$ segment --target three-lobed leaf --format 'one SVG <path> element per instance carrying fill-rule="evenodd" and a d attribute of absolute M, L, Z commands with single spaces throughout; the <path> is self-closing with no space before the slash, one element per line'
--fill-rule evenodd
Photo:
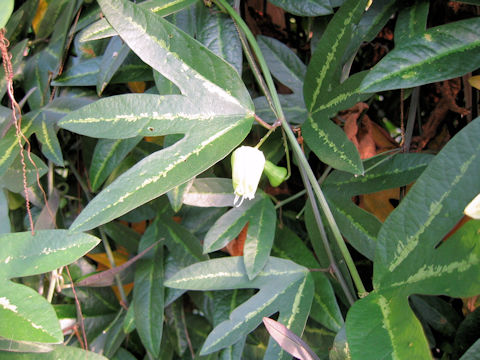
<path fill-rule="evenodd" d="M 375 290 L 351 308 L 347 316 L 346 328 L 353 359 L 361 359 L 367 354 L 374 358 L 431 358 L 429 347 L 421 326 L 408 304 L 408 296 L 412 294 L 445 295 L 456 297 L 466 297 L 478 293 L 480 289 L 478 281 L 465 281 L 465 279 L 476 279 L 480 270 L 479 221 L 469 221 L 442 243 L 445 236 L 463 215 L 463 210 L 468 203 L 480 190 L 476 175 L 480 170 L 479 146 L 476 139 L 480 134 L 480 119 L 476 118 L 455 136 L 430 163 L 403 200 L 382 225 L 378 235 L 375 256 L 373 281 Z"/>
<path fill-rule="evenodd" d="M 228 320 L 224 321 L 215 327 L 206 340 L 201 353 L 208 354 L 216 351 L 235 343 L 239 337 L 247 334 L 257 327 L 261 322 L 263 317 L 270 315 L 280 310 L 281 322 L 289 324 L 295 332 L 300 333 L 303 329 L 313 296 L 313 282 L 307 269 L 288 260 L 271 257 L 263 269 L 254 280 L 250 280 L 241 257 L 226 257 L 197 263 L 181 270 L 167 280 L 165 285 L 170 287 L 195 290 L 219 290 L 249 288 L 256 288 L 261 290 L 232 312 Z M 266 352 L 277 351 L 272 344 Z"/>
<path fill-rule="evenodd" d="M 85 135 L 115 139 L 151 135 L 184 134 L 183 138 L 173 145 L 149 156 L 130 169 L 96 197 L 79 216 L 71 227 L 77 229 L 89 229 L 111 220 L 189 180 L 227 155 L 248 133 L 252 120 L 252 106 L 250 98 L 238 74 L 231 66 L 176 27 L 159 17 L 129 2 L 118 0 L 99 2 L 105 15 L 115 29 L 130 48 L 138 54 L 140 58 L 178 86 L 183 95 L 158 96 L 154 95 L 125 95 L 103 99 L 72 114 L 59 124 L 63 127 Z"/>

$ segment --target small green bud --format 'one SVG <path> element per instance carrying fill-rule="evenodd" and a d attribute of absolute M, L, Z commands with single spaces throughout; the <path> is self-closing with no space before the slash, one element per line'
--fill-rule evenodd
<path fill-rule="evenodd" d="M 287 169 L 283 167 L 278 166 L 267 160 L 265 163 L 264 171 L 268 178 L 271 185 L 271 186 L 276 187 L 278 186 L 286 179 L 287 175 Z"/>

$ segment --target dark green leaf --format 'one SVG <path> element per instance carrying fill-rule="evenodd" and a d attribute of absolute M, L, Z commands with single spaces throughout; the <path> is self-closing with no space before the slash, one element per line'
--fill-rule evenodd
<path fill-rule="evenodd" d="M 34 164 L 33 165 L 27 157 L 25 160 L 25 164 L 26 166 L 25 173 L 23 171 L 22 161 L 20 155 L 16 158 L 11 166 L 10 166 L 2 177 L 0 177 L 0 181 L 4 187 L 11 191 L 16 193 L 20 193 L 24 188 L 23 181 L 20 180 L 25 174 L 27 186 L 31 186 L 32 184 L 36 183 L 37 179 L 37 172 L 40 179 L 47 171 L 47 166 L 39 157 L 34 154 L 30 154 L 32 160 Z"/>
<path fill-rule="evenodd" d="M 47 117 L 45 112 L 42 112 L 38 119 L 40 123 L 36 132 L 37 139 L 42 144 L 41 148 L 43 155 L 55 164 L 59 166 L 64 166 L 62 151 L 56 134 L 57 132 L 54 125 Z"/>
<path fill-rule="evenodd" d="M 433 156 L 426 154 L 398 154 L 390 158 L 386 155 L 365 161 L 365 168 L 373 168 L 363 176 L 357 177 L 345 172 L 335 171 L 327 178 L 324 184 L 324 191 L 335 218 L 343 234 L 355 248 L 367 258 L 373 260 L 376 244 L 376 239 L 382 223 L 373 215 L 355 205 L 351 198 L 357 195 L 370 193 L 406 185 L 416 180 Z"/>
<path fill-rule="evenodd" d="M 191 180 L 177 186 L 168 192 L 167 193 L 168 198 L 170 202 L 170 204 L 174 212 L 177 213 L 179 212 L 182 206 L 184 201 L 183 200 L 186 193 L 188 192 L 194 181 L 194 179 L 191 179 Z"/>
<path fill-rule="evenodd" d="M 38 20 L 40 20 L 37 26 L 36 38 L 42 38 L 46 38 L 53 32 L 58 19 L 64 7 L 67 4 L 67 0 L 52 0 L 47 3 L 48 7 L 42 17 Z"/>
<path fill-rule="evenodd" d="M 115 360 L 136 360 L 136 357 L 133 355 L 128 351 L 123 348 L 119 348 L 115 354 L 116 355 L 112 358 L 110 359 Z"/>
<path fill-rule="evenodd" d="M 480 307 L 477 307 L 474 311 L 466 315 L 464 320 L 461 323 L 457 330 L 453 345 L 454 345 L 452 357 L 457 358 L 471 347 L 476 341 L 479 337 L 480 311 Z"/>
<path fill-rule="evenodd" d="M 243 250 L 244 256 L 244 263 L 249 279 L 253 279 L 263 268 L 268 260 L 273 243 L 276 225 L 276 215 L 275 208 L 269 198 L 264 198 L 254 205 L 248 212 L 249 219 L 248 228 Z"/>
<path fill-rule="evenodd" d="M 163 268 L 163 245 L 158 245 L 136 264 L 133 302 L 136 328 L 139 334 L 141 340 L 147 351 L 155 357 L 158 357 L 162 338 L 163 320 L 164 294 L 163 279 L 164 275 Z M 142 239 L 140 243 L 139 250 L 144 249 L 155 243 L 157 240 L 150 231 Z"/>
<path fill-rule="evenodd" d="M 225 60 L 233 66 L 240 75 L 242 72 L 242 46 L 233 20 L 227 15 L 221 12 L 213 12 L 198 1 L 198 5 L 196 14 L 197 30 L 196 39 L 209 48 L 214 53 Z"/>
<path fill-rule="evenodd" d="M 184 309 L 182 301 L 176 301 L 165 308 L 166 325 L 168 325 L 165 330 L 171 344 L 172 344 L 176 354 L 179 356 L 183 355 L 187 349 L 188 345 L 187 341 L 188 335 L 187 325 L 185 315 Z"/>
<path fill-rule="evenodd" d="M 297 0 L 293 1 L 285 0 L 271 0 L 272 4 L 278 6 L 291 13 L 295 15 L 302 16 L 306 16 L 310 17 L 330 14 L 333 12 L 332 7 L 329 0 Z"/>
<path fill-rule="evenodd" d="M 454 337 L 461 319 L 457 312 L 455 310 L 450 304 L 438 297 L 431 297 L 415 295 L 410 296 L 410 303 L 415 313 L 420 320 L 424 319 L 425 323 L 433 329 L 444 336 L 452 338 Z"/>
<path fill-rule="evenodd" d="M 338 85 L 339 79 L 335 77 L 338 69 L 342 64 L 342 59 L 344 52 L 347 48 L 353 36 L 353 29 L 363 13 L 368 0 L 347 0 L 337 12 L 329 24 L 316 48 L 311 60 L 308 66 L 304 86 L 304 93 L 305 101 L 308 111 L 312 112 L 316 110 L 318 106 L 322 104 L 322 100 L 329 91 Z"/>
<path fill-rule="evenodd" d="M 99 139 L 95 147 L 89 170 L 89 175 L 91 186 L 93 191 L 96 191 L 113 171 L 133 148 L 142 140 L 142 137 L 134 137 L 126 139 Z"/>
<path fill-rule="evenodd" d="M 123 331 L 127 334 L 131 333 L 136 328 L 135 319 L 134 308 L 133 306 L 129 306 L 123 324 Z"/>
<path fill-rule="evenodd" d="M 480 28 L 480 18 L 472 18 L 434 27 L 421 34 L 403 40 L 395 46 L 394 50 L 389 53 L 371 70 L 362 83 L 361 92 L 373 92 L 412 87 L 457 77 L 465 74 L 476 69 L 480 58 L 480 40 L 476 35 Z"/>
<path fill-rule="evenodd" d="M 99 72 L 97 75 L 97 82 L 96 86 L 97 90 L 97 94 L 100 96 L 106 87 L 109 83 L 113 76 L 123 63 L 129 53 L 129 49 L 118 36 L 114 36 L 110 41 L 103 55 L 99 68 Z"/>
<path fill-rule="evenodd" d="M 363 42 L 371 42 L 378 34 L 395 12 L 400 4 L 394 0 L 377 0 L 372 2 L 367 11 L 363 15 L 355 29 L 353 38 L 346 53 L 346 57 L 350 57 L 358 51 Z"/>
<path fill-rule="evenodd" d="M 246 202 L 242 206 L 232 209 L 219 218 L 215 224 L 211 227 L 206 236 L 204 242 L 204 253 L 215 251 L 222 248 L 237 236 L 248 222 L 248 228 L 244 248 L 244 261 L 249 278 L 253 279 L 263 267 L 268 258 L 273 241 L 275 230 L 276 219 L 275 210 L 270 200 L 260 194 L 261 198 L 253 201 Z"/>
<path fill-rule="evenodd" d="M 11 15 L 9 20 L 5 27 L 7 36 L 9 40 L 12 45 L 17 43 L 18 39 L 25 36 L 25 32 L 30 31 L 30 27 L 37 10 L 38 2 L 37 0 L 27 0 Z M 0 77 L 3 81 L 3 76 Z"/>
<path fill-rule="evenodd" d="M 329 352 L 329 360 L 351 360 L 350 351 L 347 340 L 345 326 L 336 334 L 332 347 Z"/>
<path fill-rule="evenodd" d="M 321 113 L 309 114 L 302 128 L 302 134 L 304 139 L 309 147 L 322 161 L 336 169 L 346 171 L 355 174 L 363 174 L 363 166 L 358 151 L 354 145 L 347 137 L 344 131 L 332 122 L 326 114 Z"/>
<path fill-rule="evenodd" d="M 291 124 L 303 124 L 307 116 L 307 111 L 304 103 L 303 96 L 298 94 L 279 94 L 280 103 L 284 112 L 285 116 Z M 255 109 L 256 113 L 260 118 L 268 123 L 273 124 L 277 119 L 275 115 L 271 109 L 265 97 L 258 97 L 254 99 Z"/>
<path fill-rule="evenodd" d="M 21 66 L 24 55 L 25 50 L 29 39 L 25 39 L 14 46 L 10 51 L 12 58 L 11 57 L 12 68 L 14 76 L 19 75 L 23 70 Z M 6 92 L 7 88 L 7 78 L 5 75 L 5 70 L 3 66 L 0 69 L 0 99 L 2 99 Z"/>
<path fill-rule="evenodd" d="M 97 82 L 97 78 L 100 71 L 101 58 L 93 58 L 91 59 L 81 60 L 77 61 L 69 67 L 58 77 L 51 83 L 54 86 L 95 86 Z M 109 83 L 126 83 L 132 81 L 152 81 L 152 69 L 148 67 L 137 57 L 130 53 L 122 65 L 113 76 Z"/>
<path fill-rule="evenodd" d="M 326 327 L 332 330 L 337 331 L 341 328 L 344 322 L 340 309 L 338 305 L 331 285 L 324 273 L 316 271 L 311 273 L 315 284 L 315 291 L 310 316 L 317 321 Z M 272 254 L 282 258 L 291 260 L 310 269 L 319 269 L 320 266 L 313 254 L 296 234 L 286 227 L 281 228 L 277 228 L 277 235 L 275 240 L 275 244 L 272 250 Z"/>
<path fill-rule="evenodd" d="M 257 38 L 258 44 L 273 76 L 283 84 L 291 89 L 295 93 L 302 94 L 303 84 L 306 71 L 306 67 L 303 63 L 293 51 L 285 45 L 276 39 L 264 36 L 258 36 Z"/>
<path fill-rule="evenodd" d="M 170 255 L 175 259 L 177 266 L 186 266 L 198 261 L 207 260 L 208 256 L 202 254 L 202 247 L 199 240 L 184 227 L 167 217 L 158 217 L 154 222 L 146 231 L 153 232 L 156 239 L 165 241 L 165 245 L 168 247 Z"/>
<path fill-rule="evenodd" d="M 125 312 L 123 308 L 119 311 L 117 316 L 111 324 L 104 331 L 107 335 L 105 340 L 104 353 L 106 357 L 110 359 L 120 346 L 127 334 L 123 330 L 123 325 L 125 317 Z"/>
<path fill-rule="evenodd" d="M 323 269 L 330 267 L 330 261 L 325 251 L 320 230 L 315 218 L 311 204 L 307 202 L 305 209 L 305 223 L 310 241 L 315 252 L 318 261 Z M 325 230 L 333 256 L 337 263 L 337 265 L 344 278 L 351 293 L 355 292 L 351 278 L 347 267 L 344 261 L 337 243 L 333 239 L 333 235 L 329 231 L 328 226 Z M 345 305 L 349 306 L 349 302 L 344 293 L 338 281 L 335 277 L 330 277 L 331 282 L 336 294 Z M 322 217 L 322 223 L 325 224 L 326 220 Z"/>
<path fill-rule="evenodd" d="M 172 82 L 159 73 L 159 72 L 154 70 L 153 72 L 155 84 L 157 88 L 159 94 L 162 95 L 181 94 L 181 93 L 177 86 Z"/>
<path fill-rule="evenodd" d="M 403 41 L 402 38 L 404 37 L 407 39 L 424 33 L 426 29 L 427 25 L 427 19 L 430 5 L 429 1 L 425 0 L 421 0 L 414 3 L 413 5 L 406 8 L 399 12 L 395 27 L 395 42 L 399 43 Z"/>

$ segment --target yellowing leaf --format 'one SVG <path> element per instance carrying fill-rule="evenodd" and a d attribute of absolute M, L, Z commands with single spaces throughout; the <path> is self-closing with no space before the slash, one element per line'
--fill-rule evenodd
<path fill-rule="evenodd" d="M 477 76 L 473 76 L 470 78 L 468 80 L 471 86 L 475 88 L 480 90 L 480 75 L 475 75 Z"/>
<path fill-rule="evenodd" d="M 132 82 L 128 82 L 128 87 L 132 93 L 144 93 L 146 88 L 146 83 L 142 81 L 136 81 Z"/>
<path fill-rule="evenodd" d="M 32 21 L 32 25 L 33 29 L 36 34 L 38 33 L 39 26 L 41 23 L 43 18 L 44 18 L 46 11 L 48 7 L 48 2 L 45 0 L 39 0 L 39 1 L 36 13 L 34 18 Z"/>
<path fill-rule="evenodd" d="M 95 254 L 87 254 L 85 255 L 98 263 L 98 264 L 103 266 L 103 268 L 98 267 L 97 270 L 111 269 L 111 265 L 106 254 L 107 253 L 97 253 Z M 127 261 L 128 261 L 128 254 L 125 249 L 120 247 L 117 251 L 113 251 L 113 255 L 115 263 L 116 267 L 117 266 L 121 265 Z"/>
<path fill-rule="evenodd" d="M 106 254 L 107 253 L 99 253 L 95 254 L 87 254 L 85 255 L 98 263 L 97 271 L 103 271 L 111 268 L 111 265 Z M 127 250 L 120 246 L 117 250 L 113 251 L 113 255 L 116 267 L 123 264 L 128 261 L 128 255 Z M 133 282 L 128 284 L 124 284 L 123 286 L 125 294 L 128 295 L 133 288 Z M 117 286 L 112 286 L 112 290 L 113 290 L 118 300 L 121 301 L 121 297 Z"/>

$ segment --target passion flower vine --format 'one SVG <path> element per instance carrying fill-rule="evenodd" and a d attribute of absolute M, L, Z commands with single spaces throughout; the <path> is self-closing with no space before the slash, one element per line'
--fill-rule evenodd
<path fill-rule="evenodd" d="M 265 165 L 265 157 L 262 151 L 258 150 L 257 148 L 246 146 L 241 146 L 234 151 L 231 156 L 232 170 L 232 181 L 235 195 L 234 206 L 239 207 L 245 198 L 250 200 L 254 199 L 256 190 Z"/>

